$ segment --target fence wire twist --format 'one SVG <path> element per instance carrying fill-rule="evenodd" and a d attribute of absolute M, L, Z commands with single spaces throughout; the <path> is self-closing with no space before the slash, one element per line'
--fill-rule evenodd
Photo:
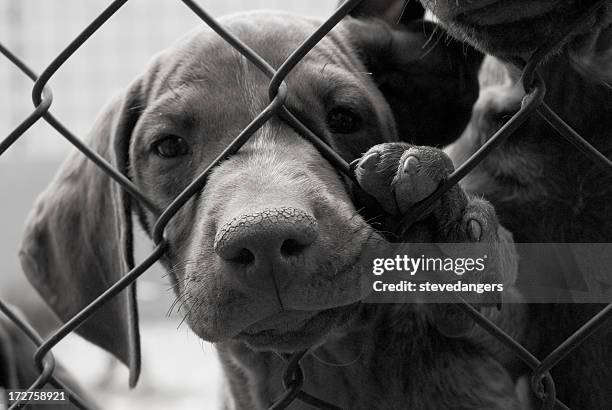
<path fill-rule="evenodd" d="M 180 0 L 230 45 L 244 56 L 269 78 L 269 105 L 257 115 L 212 163 L 160 213 L 150 200 L 124 175 L 119 172 L 103 158 L 84 144 L 49 112 L 53 99 L 53 94 L 47 83 L 68 59 L 114 14 L 129 0 L 115 0 L 74 39 L 48 66 L 39 77 L 26 64 L 0 43 L 0 51 L 8 60 L 33 81 L 32 98 L 35 108 L 0 144 L 0 156 L 34 124 L 42 118 L 115 181 L 132 197 L 158 216 L 153 231 L 154 249 L 139 265 L 129 267 L 130 271 L 44 341 L 30 325 L 0 300 L 0 311 L 22 331 L 38 348 L 33 359 L 41 374 L 27 391 L 39 389 L 48 384 L 67 391 L 71 402 L 80 409 L 90 409 L 89 405 L 54 376 L 55 362 L 51 349 L 88 319 L 95 311 L 126 288 L 163 256 L 168 244 L 164 236 L 165 229 L 170 220 L 190 198 L 204 187 L 212 169 L 229 156 L 235 153 L 273 116 L 278 115 L 315 146 L 330 163 L 349 178 L 355 180 L 350 164 L 343 160 L 331 147 L 313 132 L 284 104 L 289 91 L 283 80 L 311 49 L 362 0 L 348 0 L 343 4 L 275 70 L 264 59 L 224 28 L 193 0 Z M 543 102 L 546 88 L 536 69 L 546 55 L 603 5 L 608 0 L 601 0 L 589 8 L 575 26 L 569 27 L 563 37 L 552 39 L 550 43 L 542 45 L 527 62 L 514 61 L 523 70 L 522 83 L 527 93 L 518 112 L 475 153 L 449 176 L 429 197 L 416 204 L 401 220 L 401 235 L 447 191 L 456 184 L 532 115 L 537 114 L 564 138 L 606 171 L 612 173 L 612 162 L 584 139 Z M 612 302 L 603 309 L 541 361 L 469 303 L 457 296 L 459 305 L 477 323 L 508 348 L 532 369 L 531 384 L 533 391 L 542 402 L 542 409 L 567 408 L 556 396 L 555 385 L 550 373 L 551 369 L 599 328 L 612 314 Z M 284 357 L 287 364 L 281 381 L 285 391 L 268 409 L 284 409 L 297 400 L 321 409 L 341 409 L 339 407 L 315 397 L 303 390 L 304 375 L 299 362 L 309 352 L 304 351 Z M 21 408 L 29 403 L 17 401 L 9 409 Z"/>

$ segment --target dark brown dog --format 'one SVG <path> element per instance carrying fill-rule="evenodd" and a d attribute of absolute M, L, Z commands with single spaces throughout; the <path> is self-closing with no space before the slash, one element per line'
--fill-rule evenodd
<path fill-rule="evenodd" d="M 494 204 L 501 221 L 519 242 L 611 242 L 612 193 L 608 188 L 612 176 L 603 172 L 589 159 L 579 153 L 537 116 L 532 118 L 478 169 L 464 184 L 469 191 L 481 193 Z M 608 2 L 572 36 L 567 39 L 564 49 L 553 55 L 541 70 L 548 89 L 546 102 L 594 146 L 607 156 L 611 152 L 612 108 L 612 5 Z M 453 33 L 462 33 L 483 50 L 502 56 L 517 55 L 526 56 L 567 28 L 593 1 L 532 1 L 527 9 L 520 1 L 488 2 L 493 4 L 480 8 L 477 0 L 465 9 L 463 2 L 448 1 L 426 2 Z M 553 369 L 558 395 L 571 409 L 605 409 L 612 400 L 612 327 L 609 321 L 598 334 L 579 347 Z M 597 305 L 536 305 L 529 305 L 528 318 L 529 330 L 523 342 L 539 357 L 544 357 L 604 306 Z M 475 108 L 471 124 L 462 138 L 480 145 L 495 129 L 495 121 L 518 108 L 520 94 L 516 90 L 516 73 L 499 63 L 490 62 L 489 69 L 496 65 L 497 72 L 506 71 L 505 81 L 483 89 Z M 539 255 L 556 261 L 561 268 L 564 262 L 561 255 Z M 463 149 L 459 142 L 456 149 Z"/>
<path fill-rule="evenodd" d="M 611 242 L 611 206 L 610 177 L 567 143 L 538 116 L 534 116 L 498 150 L 492 153 L 463 183 L 466 190 L 480 194 L 493 203 L 501 221 L 513 234 L 516 242 Z M 503 59 L 528 58 L 537 48 L 558 38 L 596 1 L 559 0 L 555 1 L 439 0 L 422 0 L 423 5 L 429 8 L 452 35 L 502 59 L 488 57 L 480 75 L 481 90 L 469 125 L 460 140 L 448 148 L 450 155 L 460 163 L 492 135 L 519 106 L 524 92 L 518 81 L 519 72 Z M 555 49 L 540 70 L 547 86 L 546 102 L 595 147 L 608 156 L 611 151 L 612 109 L 612 3 L 600 2 L 601 6 Z M 598 333 L 563 360 L 552 371 L 559 397 L 573 409 L 604 409 L 612 402 L 612 327 L 609 322 Z M 604 306 L 598 305 L 533 304 L 527 307 L 529 330 L 521 341 L 539 357 L 543 358 Z M 377 12 L 389 20 L 398 20 L 398 1 L 364 2 L 362 12 L 371 12 L 374 3 Z M 561 254 L 538 255 L 560 271 L 565 263 Z M 522 254 L 523 266 L 530 265 L 532 256 Z M 520 367 L 512 371 L 516 374 L 529 371 Z"/>

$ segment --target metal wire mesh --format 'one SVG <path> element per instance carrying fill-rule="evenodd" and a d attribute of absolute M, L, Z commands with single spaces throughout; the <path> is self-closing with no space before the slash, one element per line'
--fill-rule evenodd
<path fill-rule="evenodd" d="M 168 244 L 164 236 L 165 227 L 183 205 L 205 185 L 211 170 L 220 162 L 240 149 L 244 143 L 273 116 L 279 116 L 315 146 L 330 163 L 352 180 L 354 176 L 349 165 L 330 147 L 304 124 L 284 104 L 289 91 L 283 79 L 320 40 L 362 0 L 348 0 L 287 58 L 278 70 L 274 70 L 265 60 L 225 29 L 193 0 L 180 0 L 229 44 L 243 55 L 269 78 L 269 104 L 188 187 L 184 189 L 166 209 L 159 213 L 151 200 L 141 193 L 133 183 L 100 156 L 84 144 L 49 112 L 54 97 L 47 83 L 78 48 L 129 0 L 115 0 L 93 21 L 38 75 L 9 50 L 0 44 L 0 53 L 33 81 L 32 98 L 35 108 L 13 131 L 0 142 L 0 156 L 35 123 L 43 119 L 122 187 L 128 194 L 158 216 L 153 231 L 154 250 L 139 264 L 72 318 L 46 340 L 42 339 L 31 326 L 16 315 L 0 299 L 0 311 L 20 329 L 38 348 L 33 358 L 40 372 L 38 379 L 29 387 L 29 391 L 39 389 L 48 383 L 55 387 L 68 390 L 71 403 L 82 409 L 92 408 L 54 377 L 55 362 L 51 349 L 108 301 L 126 288 L 163 256 Z M 523 67 L 522 83 L 527 93 L 518 112 L 475 153 L 442 183 L 435 192 L 412 208 L 403 218 L 401 225 L 404 232 L 449 189 L 456 184 L 531 116 L 537 113 L 566 139 L 601 167 L 612 173 L 612 162 L 592 146 L 544 103 L 545 85 L 536 70 L 543 57 L 564 38 L 557 38 L 537 50 L 528 62 L 515 62 Z M 612 304 L 608 305 L 541 361 L 466 301 L 458 299 L 459 306 L 481 326 L 531 368 L 531 387 L 545 409 L 567 408 L 556 396 L 554 381 L 549 370 L 584 341 L 612 315 Z M 286 365 L 282 380 L 285 391 L 269 408 L 282 410 L 297 400 L 322 409 L 339 409 L 339 407 L 312 396 L 303 390 L 304 377 L 299 361 L 308 353 L 303 351 L 286 357 Z M 586 18 L 606 1 L 599 1 L 584 14 Z M 28 402 L 15 402 L 10 409 L 25 406 Z M 568 27 L 566 35 L 570 35 L 574 27 Z"/>

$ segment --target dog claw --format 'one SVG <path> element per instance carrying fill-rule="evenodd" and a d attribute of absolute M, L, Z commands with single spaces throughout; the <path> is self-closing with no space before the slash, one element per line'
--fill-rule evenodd
<path fill-rule="evenodd" d="M 481 225 L 478 221 L 474 219 L 470 219 L 468 223 L 468 232 L 472 241 L 477 242 L 479 242 L 481 238 L 482 234 L 482 229 Z"/>
<path fill-rule="evenodd" d="M 403 168 L 404 173 L 408 174 L 409 175 L 413 175 L 417 173 L 418 169 L 419 161 L 415 156 L 411 155 L 406 158 Z"/>
<path fill-rule="evenodd" d="M 380 160 L 380 156 L 378 152 L 374 152 L 369 154 L 361 160 L 360 167 L 366 170 L 371 170 L 375 168 L 378 164 Z"/>

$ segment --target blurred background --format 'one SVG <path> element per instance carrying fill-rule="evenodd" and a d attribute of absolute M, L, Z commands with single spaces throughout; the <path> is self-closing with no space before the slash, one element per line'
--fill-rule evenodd
<path fill-rule="evenodd" d="M 103 409 L 205 409 L 218 408 L 221 376 L 213 347 L 194 336 L 175 314 L 167 314 L 174 297 L 158 266 L 139 279 L 139 300 L 141 311 L 143 350 L 143 373 L 138 387 L 131 391 L 127 388 L 127 371 L 104 353 L 76 336 L 70 336 L 54 349 L 57 358 L 77 379 Z M 82 137 L 87 133 L 97 114 L 111 96 L 125 86 L 141 71 L 152 56 L 191 28 L 203 23 L 178 0 L 129 0 L 49 81 L 54 95 L 51 111 L 75 134 Z M 36 197 L 51 179 L 60 163 L 72 147 L 44 121 L 39 121 L 0 158 L 0 298 L 20 308 L 40 332 L 47 334 L 59 324 L 23 276 L 17 257 L 17 248 L 26 216 Z M 0 42 L 28 64 L 39 74 L 68 43 L 112 1 L 105 0 L 1 0 L 0 5 Z M 7 60 L 0 56 L 0 140 L 10 133 L 33 109 L 31 98 L 32 82 Z M 337 1 L 329 0 L 200 0 L 199 4 L 213 16 L 254 9 L 279 9 L 322 18 L 329 16 Z M 152 247 L 142 234 L 137 245 L 140 261 Z"/>

